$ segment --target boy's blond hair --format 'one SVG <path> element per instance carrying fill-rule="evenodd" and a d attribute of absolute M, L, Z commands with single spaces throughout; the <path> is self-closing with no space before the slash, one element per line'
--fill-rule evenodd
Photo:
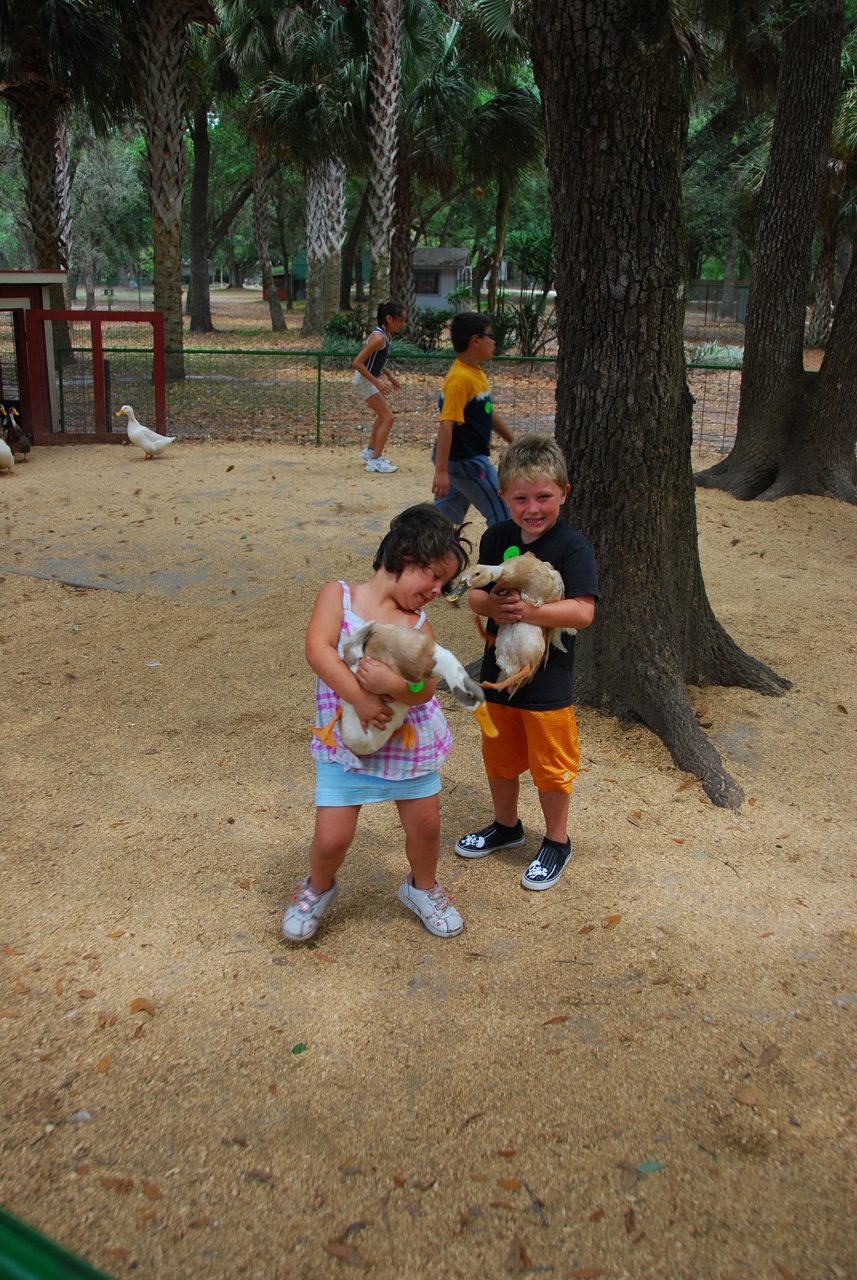
<path fill-rule="evenodd" d="M 553 436 L 530 432 L 517 437 L 503 452 L 498 465 L 498 476 L 501 491 L 505 491 L 517 478 L 535 483 L 543 474 L 564 491 L 568 482 L 568 477 L 565 457 Z"/>

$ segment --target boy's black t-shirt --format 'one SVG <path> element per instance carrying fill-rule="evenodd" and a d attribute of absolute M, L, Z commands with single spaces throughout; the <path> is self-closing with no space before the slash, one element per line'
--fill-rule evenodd
<path fill-rule="evenodd" d="M 529 552 L 552 565 L 562 576 L 565 588 L 565 598 L 599 595 L 597 573 L 592 545 L 584 536 L 559 520 L 535 542 L 524 544 L 520 527 L 511 521 L 501 522 L 487 529 L 480 542 L 479 563 L 496 565 L 502 563 L 506 552 L 515 546 L 521 554 Z M 487 701 L 528 710 L 554 710 L 573 705 L 574 636 L 563 632 L 560 637 L 567 651 L 565 654 L 554 645 L 549 646 L 548 657 L 531 681 L 518 690 L 510 700 L 506 691 L 486 690 Z M 501 678 L 494 654 L 494 646 L 486 644 L 481 670 L 481 680 L 496 681 Z M 492 620 L 484 619 L 489 634 L 495 635 L 498 628 Z"/>

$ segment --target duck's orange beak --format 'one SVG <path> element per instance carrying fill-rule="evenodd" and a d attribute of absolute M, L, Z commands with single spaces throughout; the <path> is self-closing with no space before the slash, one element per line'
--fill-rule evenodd
<path fill-rule="evenodd" d="M 493 738 L 498 736 L 498 731 L 491 718 L 487 701 L 486 703 L 481 703 L 475 708 L 473 713 L 477 719 L 485 735 Z"/>

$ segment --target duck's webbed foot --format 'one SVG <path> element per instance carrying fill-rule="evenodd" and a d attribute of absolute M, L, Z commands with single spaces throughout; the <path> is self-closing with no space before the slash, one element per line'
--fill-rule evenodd
<path fill-rule="evenodd" d="M 531 667 L 526 663 L 521 669 L 504 680 L 499 682 L 488 682 L 484 681 L 480 682 L 483 688 L 490 688 L 500 691 L 508 689 L 512 685 L 519 683 L 524 679 L 531 674 Z"/>

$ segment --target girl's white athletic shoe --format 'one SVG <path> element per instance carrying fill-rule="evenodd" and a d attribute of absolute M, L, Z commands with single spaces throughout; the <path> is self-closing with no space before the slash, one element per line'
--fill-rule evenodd
<path fill-rule="evenodd" d="M 425 891 L 417 889 L 412 882 L 412 877 L 408 876 L 398 891 L 398 898 L 406 907 L 419 917 L 429 932 L 440 937 L 454 937 L 463 931 L 463 919 L 452 903 L 445 889 L 437 881 L 431 890 Z"/>
<path fill-rule="evenodd" d="M 308 877 L 296 887 L 291 903 L 285 913 L 282 924 L 282 934 L 288 940 L 306 940 L 312 937 L 317 930 L 321 919 L 327 908 L 339 893 L 339 885 L 335 880 L 329 890 L 324 892 L 319 892 L 311 885 Z"/>

